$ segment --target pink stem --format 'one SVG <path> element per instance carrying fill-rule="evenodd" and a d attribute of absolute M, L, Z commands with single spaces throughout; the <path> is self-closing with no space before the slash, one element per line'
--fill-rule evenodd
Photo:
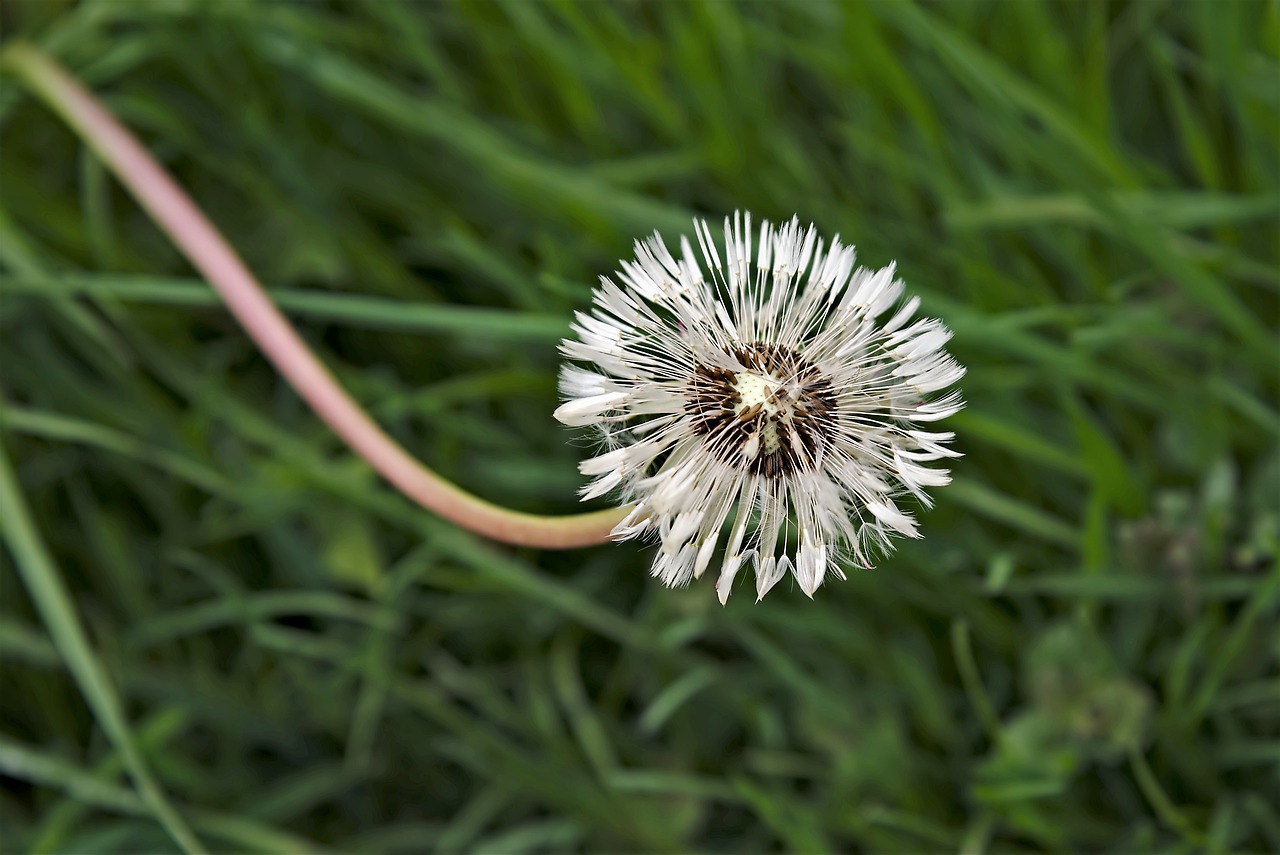
<path fill-rule="evenodd" d="M 428 469 L 383 431 L 336 381 L 269 298 L 229 244 L 194 203 L 123 125 L 65 70 L 33 46 L 12 43 L 6 50 L 6 60 L 87 143 L 211 284 L 252 339 L 306 402 L 352 449 L 406 496 L 455 524 L 495 540 L 519 545 L 550 548 L 572 548 L 605 542 L 626 508 L 562 517 L 545 517 L 507 510 L 464 491 Z"/>

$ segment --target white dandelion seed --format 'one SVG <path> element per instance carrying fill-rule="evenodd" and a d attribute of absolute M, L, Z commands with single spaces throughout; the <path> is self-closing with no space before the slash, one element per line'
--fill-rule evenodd
<path fill-rule="evenodd" d="M 911 320 L 920 298 L 910 298 L 883 323 L 876 322 L 903 294 L 892 265 L 880 270 L 854 269 L 855 250 L 835 238 L 827 248 L 812 226 L 803 230 L 797 217 L 781 227 L 761 224 L 753 263 L 750 215 L 726 218 L 723 260 L 704 220 L 693 223 L 710 281 L 684 236 L 677 259 L 657 234 L 635 245 L 635 261 L 624 261 L 615 281 L 603 276 L 590 313 L 576 313 L 575 339 L 562 342 L 563 355 L 594 367 L 564 366 L 559 385 L 566 401 L 554 414 L 564 424 L 602 427 L 607 450 L 579 465 L 593 480 L 581 491 L 584 500 L 615 492 L 635 507 L 612 532 L 616 540 L 654 534 L 662 543 L 651 572 L 669 586 L 683 585 L 705 573 L 727 526 L 729 530 L 716 589 L 723 604 L 742 565 L 754 565 L 758 600 L 790 571 L 810 598 L 830 573 L 844 579 L 839 563 L 844 555 L 869 568 L 869 552 L 890 550 L 892 533 L 920 537 L 912 516 L 895 502 L 905 492 L 930 506 L 923 488 L 948 483 L 948 473 L 922 464 L 959 454 L 945 447 L 954 434 L 927 430 L 928 425 L 961 409 L 959 394 L 934 395 L 962 378 L 965 369 L 942 349 L 951 335 L 938 319 Z"/>

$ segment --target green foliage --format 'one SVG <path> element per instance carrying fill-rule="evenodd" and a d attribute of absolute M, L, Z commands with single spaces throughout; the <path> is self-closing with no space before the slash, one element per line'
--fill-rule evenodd
<path fill-rule="evenodd" d="M 743 590 L 721 609 L 707 583 L 671 592 L 647 578 L 648 550 L 633 544 L 546 554 L 488 544 L 430 517 L 378 481 L 300 404 L 142 212 L 73 136 L 8 77 L 0 78 L 0 704 L 0 847 L 6 851 L 127 852 L 175 850 L 161 804 L 124 774 L 121 732 L 199 839 L 212 851 L 1280 851 L 1280 562 L 1280 243 L 1280 7 L 1274 2 L 728 2 L 218 3 L 29 0 L 0 6 L 5 37 L 26 36 L 60 58 L 134 128 L 211 215 L 353 394 L 422 459 L 476 493 L 531 512 L 573 512 L 583 442 L 554 423 L 556 342 L 635 237 L 743 208 L 773 220 L 796 214 L 859 245 L 867 265 L 890 261 L 954 331 L 969 407 L 950 423 L 966 456 L 921 522 L 926 538 L 808 599 L 784 584 L 759 606 Z M 76 689 L 90 672 L 109 676 L 87 697 Z M 45 606 L 66 588 L 74 610 Z M 114 696 L 126 720 L 102 714 Z"/>

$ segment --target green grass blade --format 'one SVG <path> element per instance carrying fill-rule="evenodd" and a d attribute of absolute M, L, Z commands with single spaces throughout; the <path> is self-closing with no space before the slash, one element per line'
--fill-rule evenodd
<path fill-rule="evenodd" d="M 185 820 L 180 816 L 156 781 L 138 750 L 121 701 L 104 667 L 97 657 L 76 613 L 70 593 L 40 537 L 26 505 L 4 447 L 0 443 L 0 530 L 13 556 L 26 587 L 45 625 L 99 724 L 121 756 L 140 793 L 144 807 L 167 831 L 184 852 L 197 855 L 206 851 Z"/>

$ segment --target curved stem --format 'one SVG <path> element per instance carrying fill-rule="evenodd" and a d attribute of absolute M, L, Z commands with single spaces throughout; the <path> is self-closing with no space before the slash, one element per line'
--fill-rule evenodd
<path fill-rule="evenodd" d="M 59 65 L 32 45 L 13 43 L 6 48 L 2 59 L 84 139 L 215 289 L 256 344 L 313 410 L 359 455 L 406 496 L 457 525 L 496 540 L 514 544 L 548 548 L 570 548 L 605 542 L 613 526 L 627 513 L 625 508 L 561 517 L 547 517 L 516 512 L 494 505 L 458 488 L 423 465 L 380 428 L 333 377 L 273 303 L 228 243 L 173 179 L 95 97 Z"/>

